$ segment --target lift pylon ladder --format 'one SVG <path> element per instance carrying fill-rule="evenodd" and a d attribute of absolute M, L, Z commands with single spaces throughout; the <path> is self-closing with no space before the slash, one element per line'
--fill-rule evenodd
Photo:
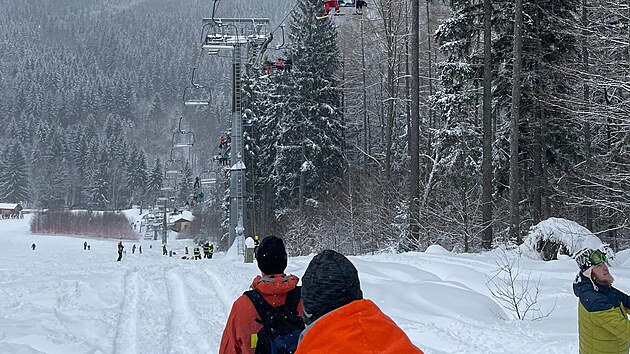
<path fill-rule="evenodd" d="M 255 51 L 251 47 L 259 48 L 268 41 L 269 35 L 262 30 L 269 24 L 269 18 L 203 18 L 202 48 L 212 55 L 216 55 L 223 51 L 232 50 L 232 83 L 233 87 L 232 94 L 231 136 L 230 171 L 230 202 L 229 225 L 229 237 L 228 244 L 230 248 L 236 239 L 239 254 L 244 254 L 243 248 L 247 222 L 247 216 L 245 202 L 246 195 L 245 182 L 245 171 L 243 141 L 242 94 L 243 90 L 242 75 L 242 62 L 250 63 L 249 57 L 243 60 L 244 52 L 250 54 Z"/>

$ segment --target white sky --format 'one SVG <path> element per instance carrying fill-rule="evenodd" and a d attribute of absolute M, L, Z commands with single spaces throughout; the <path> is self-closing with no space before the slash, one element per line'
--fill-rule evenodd
<path fill-rule="evenodd" d="M 233 301 L 247 289 L 258 270 L 255 264 L 247 264 L 218 252 L 212 260 L 191 261 L 173 257 L 163 257 L 159 241 L 141 241 L 143 255 L 131 253 L 132 242 L 125 242 L 127 252 L 122 262 L 117 262 L 116 241 L 89 240 L 91 251 L 83 251 L 83 238 L 30 235 L 26 218 L 22 220 L 0 220 L 0 237 L 3 249 L 0 253 L 0 353 L 22 354 L 41 353 L 59 354 L 76 353 L 94 354 L 177 353 L 188 354 L 217 353 L 222 330 Z M 407 333 L 415 344 L 428 354 L 449 353 L 577 353 L 576 300 L 570 287 L 578 268 L 572 259 L 546 262 L 524 258 L 519 261 L 524 274 L 531 273 L 533 279 L 541 278 L 541 305 L 545 309 L 555 308 L 549 317 L 536 321 L 518 321 L 491 297 L 486 282 L 498 267 L 499 252 L 454 255 L 438 246 L 433 246 L 425 253 L 387 254 L 349 258 L 358 268 L 365 297 L 371 299 Z M 630 291 L 629 253 L 620 252 L 612 269 L 620 289 Z M 312 256 L 291 258 L 287 272 L 302 276 Z M 180 251 L 189 241 L 171 241 L 168 246 Z M 29 248 L 33 241 L 38 245 L 34 252 Z"/>

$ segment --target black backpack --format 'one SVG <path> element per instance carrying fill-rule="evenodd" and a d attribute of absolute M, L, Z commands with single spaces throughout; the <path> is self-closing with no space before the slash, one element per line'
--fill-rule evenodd
<path fill-rule="evenodd" d="M 257 290 L 251 290 L 244 293 L 253 303 L 259 316 L 256 321 L 264 325 L 257 334 L 255 354 L 292 354 L 296 352 L 300 333 L 305 327 L 303 320 L 298 313 L 298 305 L 301 298 L 301 287 L 296 287 L 287 294 L 285 304 L 277 307 L 274 307 L 267 302 Z"/>

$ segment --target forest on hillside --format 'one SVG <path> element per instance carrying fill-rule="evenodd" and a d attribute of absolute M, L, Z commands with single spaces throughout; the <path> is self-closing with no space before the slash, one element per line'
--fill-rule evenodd
<path fill-rule="evenodd" d="M 244 0 L 235 2 L 218 1 L 217 13 L 227 17 L 270 17 L 276 45 L 280 43 L 278 25 L 286 18 L 286 46 L 269 54 L 293 59 L 293 70 L 271 73 L 248 70 L 245 107 L 255 122 L 247 135 L 249 233 L 284 235 L 295 255 L 330 246 L 351 255 L 384 249 L 422 249 L 433 242 L 462 251 L 480 250 L 494 243 L 518 243 L 528 227 L 552 216 L 576 220 L 617 248 L 627 246 L 630 187 L 630 109 L 628 104 L 630 57 L 630 7 L 622 0 L 522 0 L 522 34 L 513 32 L 520 10 L 513 1 L 454 0 L 421 3 L 418 42 L 413 43 L 410 0 L 370 0 L 363 15 L 352 15 L 353 8 L 346 8 L 347 16 L 315 21 L 324 4 L 310 0 L 282 3 Z M 0 43 L 9 50 L 0 52 L 0 136 L 3 142 L 1 199 L 44 205 L 52 202 L 115 210 L 140 200 L 150 204 L 159 193 L 160 176 L 180 115 L 195 133 L 195 149 L 186 183 L 212 163 L 219 137 L 229 128 L 230 85 L 228 60 L 210 59 L 199 50 L 200 18 L 211 14 L 213 1 L 68 1 L 61 7 L 53 1 L 23 2 L 0 0 Z M 211 85 L 212 103 L 205 109 L 183 108 L 182 90 L 190 82 L 191 67 L 197 67 L 200 82 Z M 220 192 L 213 207 L 197 213 L 225 213 Z M 418 75 L 413 76 L 412 48 L 419 48 Z M 414 78 L 420 79 L 418 97 L 412 97 Z M 419 117 L 417 138 L 408 133 Z M 514 64 L 517 46 L 521 60 L 517 71 Z M 414 102 L 419 104 L 418 116 L 414 117 Z M 484 66 L 490 74 L 484 83 Z"/>

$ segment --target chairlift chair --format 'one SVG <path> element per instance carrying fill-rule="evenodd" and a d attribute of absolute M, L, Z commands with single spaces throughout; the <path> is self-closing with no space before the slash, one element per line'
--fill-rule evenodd
<path fill-rule="evenodd" d="M 168 175 L 176 175 L 182 173 L 178 165 L 177 167 L 177 161 L 168 159 L 170 160 L 165 161 L 165 174 L 168 179 Z"/>
<path fill-rule="evenodd" d="M 194 144 L 194 133 L 191 131 L 185 132 L 187 133 L 182 133 L 178 131 L 179 132 L 174 132 L 172 138 L 172 148 L 192 147 Z"/>
<path fill-rule="evenodd" d="M 183 101 L 185 106 L 205 106 L 209 105 L 211 98 L 211 93 L 210 88 L 208 88 L 195 82 L 195 74 L 196 68 L 193 67 L 191 77 L 191 86 L 184 88 L 183 97 Z"/>
<path fill-rule="evenodd" d="M 199 176 L 201 185 L 212 185 L 217 183 L 217 177 L 218 173 L 214 171 L 204 171 Z"/>

